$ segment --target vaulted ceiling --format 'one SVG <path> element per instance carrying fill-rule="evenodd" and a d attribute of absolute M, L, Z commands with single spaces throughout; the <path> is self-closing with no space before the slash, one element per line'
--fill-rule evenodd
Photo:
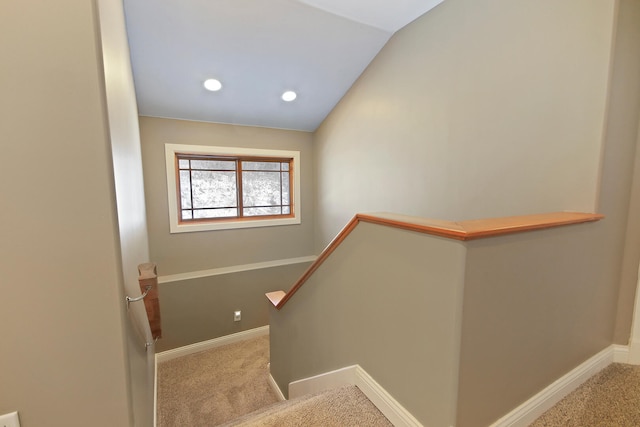
<path fill-rule="evenodd" d="M 125 0 L 125 11 L 138 106 L 140 115 L 310 131 L 315 130 L 395 32 L 444 0 Z M 219 80 L 223 87 L 218 92 L 204 89 L 203 82 L 211 78 Z M 295 91 L 298 97 L 292 102 L 284 102 L 280 97 L 286 91 Z"/>

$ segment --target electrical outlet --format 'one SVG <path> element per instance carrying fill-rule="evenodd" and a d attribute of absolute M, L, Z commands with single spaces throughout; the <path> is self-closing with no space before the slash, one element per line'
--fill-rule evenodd
<path fill-rule="evenodd" d="M 20 427 L 18 412 L 12 412 L 14 413 L 3 414 L 5 415 L 0 415 L 0 427 Z"/>
<path fill-rule="evenodd" d="M 234 322 L 240 321 L 241 319 L 241 311 L 234 311 Z M 0 427 L 2 427 L 1 425 Z"/>

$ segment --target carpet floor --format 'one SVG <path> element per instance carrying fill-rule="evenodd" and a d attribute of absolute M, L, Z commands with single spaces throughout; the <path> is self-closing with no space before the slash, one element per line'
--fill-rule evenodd
<path fill-rule="evenodd" d="M 158 364 L 157 427 L 191 427 L 224 425 L 233 426 L 390 426 L 389 422 L 357 388 L 352 386 L 287 402 L 282 405 L 268 383 L 269 365 L 269 336 L 264 336 L 167 361 Z M 532 423 L 530 427 L 640 427 L 640 366 L 612 364 L 591 378 Z"/>
<path fill-rule="evenodd" d="M 610 365 L 584 383 L 536 420 L 530 427 L 634 427 L 640 426 L 640 367 L 618 363 Z"/>
<path fill-rule="evenodd" d="M 246 427 L 269 426 L 291 427 L 308 426 L 342 427 L 347 426 L 390 427 L 393 426 L 356 386 L 349 386 L 281 402 L 269 384 L 269 336 L 263 336 L 163 362 L 158 364 L 157 427 L 170 427 L 238 426 Z"/>
<path fill-rule="evenodd" d="M 265 427 L 269 426 L 288 427 L 353 427 L 357 426 L 368 427 L 394 427 L 387 419 L 357 387 L 352 385 L 330 390 L 317 394 L 304 396 L 300 398 L 275 404 L 267 408 L 247 415 L 224 425 L 224 427 Z"/>
<path fill-rule="evenodd" d="M 263 336 L 170 360 L 158 364 L 157 385 L 157 427 L 190 427 L 219 425 L 277 402 L 278 398 L 268 383 L 269 337 Z"/>

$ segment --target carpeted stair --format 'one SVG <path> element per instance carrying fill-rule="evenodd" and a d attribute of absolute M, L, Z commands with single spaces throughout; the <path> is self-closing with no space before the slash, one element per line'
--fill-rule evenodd
<path fill-rule="evenodd" d="M 387 427 L 392 425 L 383 415 L 356 386 L 347 386 L 312 395 L 307 395 L 299 398 L 273 404 L 260 410 L 253 412 L 223 425 L 225 427 L 279 426 L 283 427 L 316 426 L 358 426 Z"/>

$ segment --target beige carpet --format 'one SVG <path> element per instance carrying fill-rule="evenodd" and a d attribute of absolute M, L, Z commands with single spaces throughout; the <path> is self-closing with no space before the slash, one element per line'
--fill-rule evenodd
<path fill-rule="evenodd" d="M 531 427 L 635 427 L 640 426 L 640 367 L 621 364 L 612 364 L 583 384 L 535 421 Z"/>
<path fill-rule="evenodd" d="M 273 405 L 264 410 L 253 413 L 227 424 L 223 427 L 256 427 L 267 426 L 290 427 L 312 426 L 335 427 L 356 426 L 379 427 L 394 427 L 356 386 L 347 386 L 321 393 L 310 395 Z"/>
<path fill-rule="evenodd" d="M 269 337 L 264 336 L 163 362 L 158 365 L 157 427 L 186 427 L 213 426 L 221 424 L 278 401 L 277 397 L 268 383 Z"/>
<path fill-rule="evenodd" d="M 258 426 L 327 426 L 353 426 L 388 427 L 392 425 L 356 386 L 349 386 L 280 403 L 268 382 L 269 336 L 264 336 L 163 362 L 158 365 L 157 427 L 198 427 L 223 425 L 251 427 Z"/>

